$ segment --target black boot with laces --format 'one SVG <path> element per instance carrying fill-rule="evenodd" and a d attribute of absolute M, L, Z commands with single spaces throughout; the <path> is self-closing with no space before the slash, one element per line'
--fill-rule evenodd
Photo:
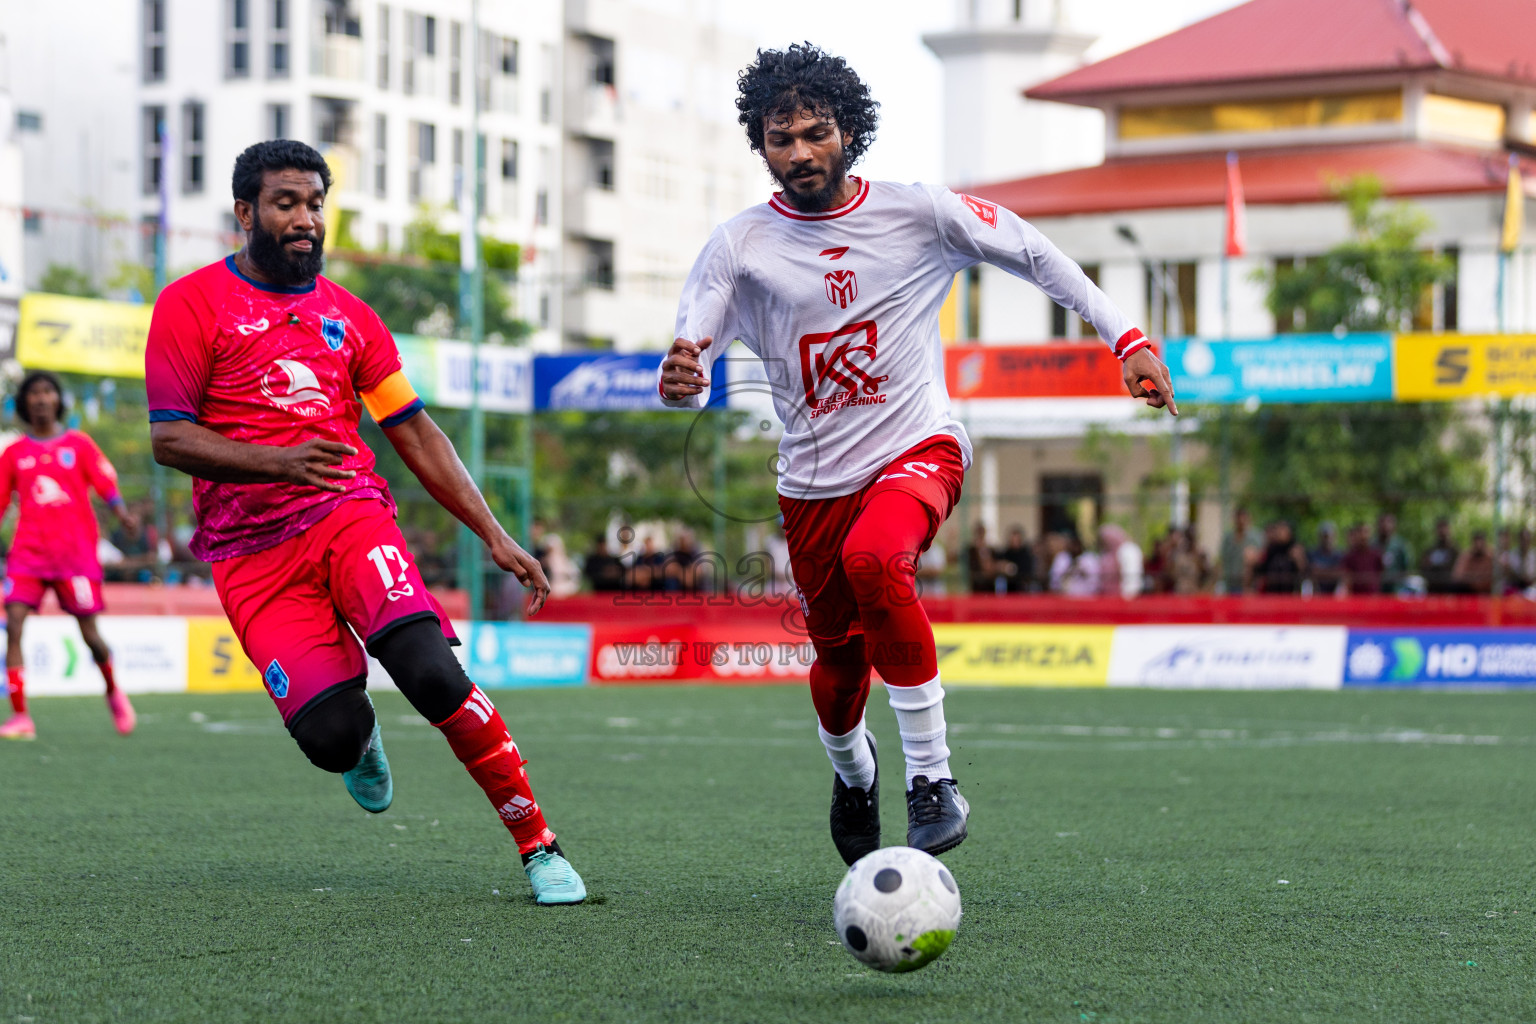
<path fill-rule="evenodd" d="M 957 846 L 967 837 L 968 802 L 958 792 L 957 782 L 953 779 L 940 779 L 930 782 L 926 776 L 920 775 L 914 777 L 907 793 L 908 815 L 907 845 L 936 856 Z"/>
<path fill-rule="evenodd" d="M 876 758 L 875 776 L 868 790 L 848 787 L 834 770 L 834 787 L 830 813 L 830 830 L 836 848 L 847 864 L 851 865 L 864 856 L 880 848 L 880 833 L 877 750 L 873 734 L 865 733 L 872 757 Z"/>

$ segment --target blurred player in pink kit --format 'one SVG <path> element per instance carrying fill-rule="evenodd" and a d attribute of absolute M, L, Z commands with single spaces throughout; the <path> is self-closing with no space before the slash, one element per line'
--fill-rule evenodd
<path fill-rule="evenodd" d="M 493 560 L 531 589 L 530 615 L 541 607 L 550 587 L 537 561 L 508 536 L 406 377 L 393 337 L 373 310 L 321 274 L 330 171 L 320 153 L 299 142 L 280 140 L 252 145 L 236 159 L 232 183 L 234 212 L 248 236 L 242 251 L 173 282 L 158 297 L 146 348 L 146 382 L 154 457 L 193 476 L 197 526 L 191 552 L 210 563 L 222 605 L 291 735 L 315 766 L 341 775 L 349 794 L 374 814 L 389 808 L 394 790 L 379 725 L 366 691 L 366 651 L 374 655 L 418 712 L 438 728 L 512 835 L 539 904 L 577 903 L 586 898 L 585 884 L 566 860 L 535 798 L 518 749 L 490 698 L 470 681 L 449 646 L 458 642 L 447 616 L 426 587 L 398 527 L 391 492 L 357 430 L 365 406 L 403 460 L 435 500 L 478 534 Z"/>
<path fill-rule="evenodd" d="M 108 705 L 118 732 L 126 736 L 135 728 L 135 713 L 127 697 L 116 685 L 110 650 L 97 629 L 96 617 L 104 608 L 101 585 L 102 573 L 97 553 L 98 527 L 89 492 L 94 489 L 130 530 L 138 527 L 118 492 L 115 469 L 86 434 L 63 426 L 63 392 L 57 376 L 40 370 L 25 375 L 16 395 L 16 414 L 26 434 L 0 453 L 0 518 L 16 492 L 19 518 L 8 559 L 3 587 L 7 620 L 7 681 L 13 716 L 0 727 L 0 739 L 35 740 L 35 726 L 26 705 L 22 635 L 27 615 L 39 610 L 47 590 L 53 589 L 63 610 L 77 618 L 82 636 L 105 680 Z"/>

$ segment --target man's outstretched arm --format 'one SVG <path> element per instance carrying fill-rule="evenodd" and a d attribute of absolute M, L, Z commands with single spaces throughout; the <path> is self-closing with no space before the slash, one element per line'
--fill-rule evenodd
<path fill-rule="evenodd" d="M 469 528 L 485 543 L 497 565 L 515 576 L 531 593 L 527 607 L 527 614 L 536 614 L 548 597 L 550 586 L 539 562 L 509 536 L 491 512 L 480 491 L 460 460 L 451 442 L 425 411 L 419 411 L 400 423 L 383 429 L 386 436 L 404 461 L 435 500 Z"/>
<path fill-rule="evenodd" d="M 344 481 L 355 477 L 355 471 L 340 468 L 345 458 L 358 454 L 356 449 L 345 443 L 316 439 L 291 447 L 254 444 L 232 440 L 186 419 L 173 419 L 151 423 L 152 451 L 156 462 L 200 478 L 223 483 L 288 483 L 337 492 L 345 491 Z"/>

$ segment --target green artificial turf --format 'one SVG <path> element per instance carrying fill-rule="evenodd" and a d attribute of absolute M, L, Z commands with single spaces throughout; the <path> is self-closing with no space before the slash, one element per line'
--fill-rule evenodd
<path fill-rule="evenodd" d="M 960 884 L 966 914 L 954 947 L 924 971 L 892 977 L 865 970 L 838 946 L 829 918 L 842 866 L 825 831 L 830 774 L 802 687 L 499 691 L 492 694 L 519 740 L 542 803 L 594 898 L 579 908 L 536 907 L 499 820 L 436 734 L 394 693 L 377 697 L 397 790 L 392 811 L 371 817 L 352 805 L 339 780 L 307 765 L 262 695 L 141 697 L 139 733 L 119 740 L 99 699 L 37 699 L 38 742 L 0 744 L 0 1022 L 185 1021 L 809 1021 L 1462 1021 L 1536 1018 L 1535 877 L 1536 694 L 1281 693 L 953 690 L 948 703 L 954 766 L 973 808 L 970 840 L 944 858 Z M 882 741 L 887 843 L 904 840 L 899 742 L 878 688 L 868 718 Z"/>

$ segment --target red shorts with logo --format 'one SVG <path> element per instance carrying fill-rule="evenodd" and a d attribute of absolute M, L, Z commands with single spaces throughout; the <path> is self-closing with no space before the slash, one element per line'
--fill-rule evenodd
<path fill-rule="evenodd" d="M 346 500 L 308 530 L 272 548 L 213 563 L 214 583 L 228 618 L 248 657 L 261 673 L 270 695 L 288 726 L 314 702 L 336 690 L 364 685 L 368 662 L 357 636 L 370 645 L 393 628 L 418 619 L 435 618 L 452 644 L 458 642 L 444 610 L 426 588 L 404 542 L 391 510 L 375 499 Z"/>
<path fill-rule="evenodd" d="M 862 632 L 855 595 L 843 565 L 842 549 L 851 528 L 873 496 L 891 490 L 913 495 L 929 512 L 929 528 L 918 552 L 926 551 L 960 496 L 964 473 L 963 456 L 957 441 L 950 434 L 931 437 L 896 457 L 864 489 L 844 496 L 822 499 L 779 498 L 792 568 L 806 618 L 808 632 L 813 642 L 833 647 Z"/>
<path fill-rule="evenodd" d="M 20 603 L 35 611 L 39 610 L 48 588 L 55 592 L 61 608 L 65 613 L 76 616 L 98 614 L 105 609 L 101 581 L 83 576 L 54 579 L 9 574 L 4 578 L 3 589 L 5 603 Z"/>

